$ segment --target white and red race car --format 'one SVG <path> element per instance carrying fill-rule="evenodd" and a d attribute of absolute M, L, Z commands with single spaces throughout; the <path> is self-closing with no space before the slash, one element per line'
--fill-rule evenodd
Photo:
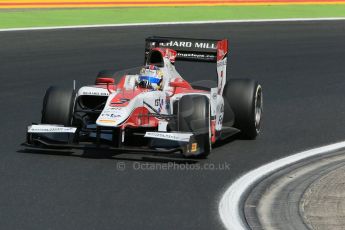
<path fill-rule="evenodd" d="M 179 152 L 188 157 L 206 157 L 210 152 L 213 144 L 237 133 L 244 138 L 253 139 L 259 134 L 261 121 L 263 101 L 261 86 L 255 81 L 247 79 L 235 79 L 227 80 L 226 75 L 228 48 L 228 40 L 214 40 L 161 37 L 150 37 L 146 39 L 145 66 L 115 73 L 101 71 L 98 76 L 94 85 L 81 87 L 79 90 L 54 87 L 48 89 L 44 98 L 41 123 L 28 126 L 26 146 L 33 148 L 97 148 L 114 151 L 149 152 L 156 152 L 170 153 Z M 175 67 L 175 61 L 192 61 L 216 63 L 218 82 L 214 88 L 202 86 L 194 86 L 182 78 Z"/>

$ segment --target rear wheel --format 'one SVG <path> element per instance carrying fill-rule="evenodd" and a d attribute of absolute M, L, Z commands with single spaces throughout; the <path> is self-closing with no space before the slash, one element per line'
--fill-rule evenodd
<path fill-rule="evenodd" d="M 41 122 L 44 124 L 56 124 L 68 126 L 72 126 L 73 117 L 73 113 L 75 101 L 75 94 L 74 90 L 70 89 L 66 89 L 57 87 L 50 87 L 46 92 L 43 103 L 42 116 Z"/>
<path fill-rule="evenodd" d="M 263 98 L 262 89 L 261 85 L 257 82 L 253 80 L 247 79 L 234 79 L 227 82 L 224 90 L 225 110 L 225 121 L 227 117 L 226 111 L 232 110 L 235 116 L 234 127 L 241 130 L 241 137 L 248 139 L 255 139 L 258 134 L 260 133 L 263 108 Z M 230 109 L 226 107 L 230 107 Z"/>
<path fill-rule="evenodd" d="M 191 132 L 195 134 L 196 138 L 196 142 L 201 146 L 198 146 L 204 150 L 196 156 L 201 157 L 205 157 L 209 154 L 211 150 L 210 127 L 210 110 L 209 101 L 206 96 L 194 95 L 188 95 L 182 97 L 179 102 L 178 121 L 177 127 L 178 131 L 183 132 Z"/>

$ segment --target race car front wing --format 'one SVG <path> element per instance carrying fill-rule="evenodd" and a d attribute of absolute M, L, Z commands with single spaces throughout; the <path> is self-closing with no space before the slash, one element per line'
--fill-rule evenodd
<path fill-rule="evenodd" d="M 171 143 L 160 146 L 134 146 L 136 147 L 124 145 L 124 132 L 116 128 L 102 127 L 97 127 L 86 129 L 79 129 L 75 127 L 67 127 L 59 125 L 33 124 L 28 127 L 27 134 L 27 140 L 23 145 L 28 148 L 35 149 L 88 149 L 112 151 L 115 153 L 119 152 L 148 153 L 181 153 L 185 156 L 198 156 L 204 152 L 204 132 L 195 133 L 179 132 L 147 131 L 144 133 L 132 133 L 134 138 L 136 135 L 153 140 L 157 140 L 161 143 Z"/>

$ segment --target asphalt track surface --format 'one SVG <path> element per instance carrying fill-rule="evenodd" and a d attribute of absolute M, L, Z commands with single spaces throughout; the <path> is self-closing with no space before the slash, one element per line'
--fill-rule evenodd
<path fill-rule="evenodd" d="M 331 22 L 297 22 L 251 23 L 209 25 L 163 26 L 93 29 L 60 30 L 0 33 L 0 105 L 1 111 L 0 158 L 0 229 L 222 229 L 223 225 L 218 216 L 218 201 L 225 189 L 240 175 L 265 163 L 299 151 L 345 139 L 345 21 Z M 51 85 L 71 86 L 74 78 L 80 85 L 92 83 L 98 70 L 109 68 L 126 68 L 143 64 L 144 38 L 151 35 L 218 38 L 229 37 L 231 50 L 229 76 L 240 78 L 255 78 L 262 83 L 264 91 L 264 115 L 262 135 L 256 141 L 235 140 L 215 148 L 208 159 L 195 163 L 202 165 L 224 163 L 230 164 L 230 170 L 211 170 L 197 171 L 175 170 L 134 170 L 133 164 L 155 162 L 150 158 L 144 158 L 140 155 L 120 155 L 110 158 L 102 154 L 72 155 L 47 154 L 23 152 L 20 144 L 24 141 L 26 126 L 32 122 L 39 122 L 42 99 L 46 88 Z M 197 66 L 185 73 L 193 73 L 189 80 L 204 78 L 207 71 Z M 120 161 L 126 168 L 123 172 L 116 167 Z M 209 78 L 215 78 L 215 70 L 211 69 Z M 180 67 L 185 68 L 189 62 Z M 156 163 L 161 164 L 159 157 Z"/>

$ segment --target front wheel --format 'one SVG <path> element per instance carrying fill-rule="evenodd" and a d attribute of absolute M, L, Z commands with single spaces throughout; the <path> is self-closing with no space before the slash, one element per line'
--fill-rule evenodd
<path fill-rule="evenodd" d="M 72 126 L 73 117 L 73 113 L 75 101 L 75 94 L 74 90 L 70 89 L 66 89 L 57 87 L 50 87 L 46 92 L 43 103 L 42 116 L 41 122 L 44 124 L 54 124 L 68 126 Z"/>
<path fill-rule="evenodd" d="M 262 89 L 261 85 L 257 82 L 253 80 L 247 79 L 235 79 L 228 81 L 225 87 L 224 92 L 225 107 L 229 105 L 234 113 L 235 117 L 234 127 L 241 130 L 241 137 L 248 139 L 255 139 L 261 130 L 262 115 L 263 109 L 263 96 Z"/>

